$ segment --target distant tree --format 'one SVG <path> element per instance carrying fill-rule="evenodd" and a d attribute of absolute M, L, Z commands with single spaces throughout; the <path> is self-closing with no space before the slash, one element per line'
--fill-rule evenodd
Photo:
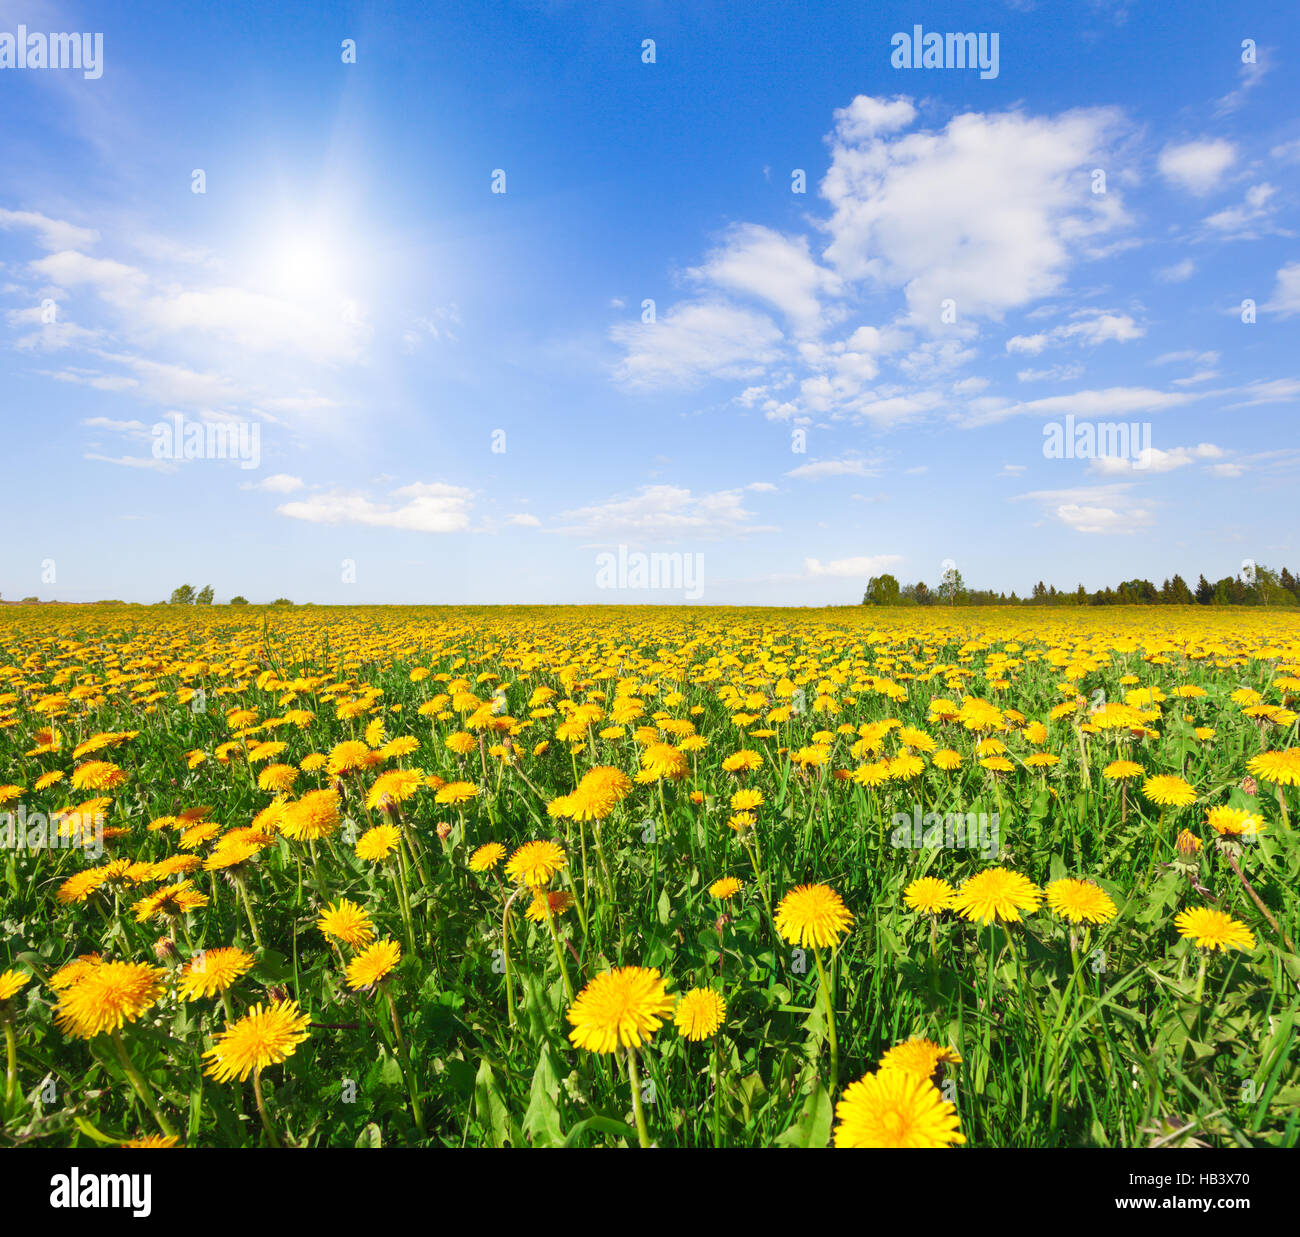
<path fill-rule="evenodd" d="M 194 599 L 194 603 L 198 605 L 212 605 L 214 600 L 214 593 L 211 585 L 207 585 L 201 590 L 197 594 Z"/>
<path fill-rule="evenodd" d="M 1194 596 L 1197 604 L 1206 605 L 1210 604 L 1214 601 L 1215 593 L 1214 587 L 1210 585 L 1202 572 L 1199 577 Z"/>
<path fill-rule="evenodd" d="M 896 606 L 900 604 L 901 594 L 899 582 L 890 574 L 886 573 L 879 576 L 870 578 L 863 601 L 863 605 Z"/>
<path fill-rule="evenodd" d="M 238 605 L 240 606 L 249 604 L 246 598 L 241 595 L 237 595 L 231 598 L 229 604 L 233 606 Z"/>
<path fill-rule="evenodd" d="M 1195 599 L 1188 585 L 1181 575 L 1175 574 L 1169 584 L 1168 604 L 1189 605 L 1194 603 Z"/>
<path fill-rule="evenodd" d="M 270 603 L 274 606 L 291 606 L 294 604 L 289 598 L 280 598 Z"/>
<path fill-rule="evenodd" d="M 22 599 L 22 604 L 39 604 L 39 598 L 35 596 L 29 596 Z"/>
<path fill-rule="evenodd" d="M 195 591 L 192 585 L 186 584 L 174 590 L 170 597 L 168 604 L 177 605 L 187 605 L 194 604 L 195 598 Z"/>
<path fill-rule="evenodd" d="M 942 576 L 938 591 L 941 598 L 949 605 L 954 605 L 960 600 L 964 601 L 966 592 L 964 582 L 958 569 L 954 566 L 947 569 Z"/>

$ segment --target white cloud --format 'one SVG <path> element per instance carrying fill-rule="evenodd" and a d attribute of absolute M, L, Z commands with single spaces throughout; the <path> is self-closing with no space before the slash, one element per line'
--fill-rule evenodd
<path fill-rule="evenodd" d="M 1091 469 L 1104 475 L 1142 474 L 1146 473 L 1157 474 L 1171 471 L 1208 459 L 1219 459 L 1225 454 L 1223 449 L 1213 444 L 1203 443 L 1193 447 L 1178 447 L 1167 450 L 1150 447 L 1139 450 L 1135 458 L 1103 456 L 1091 459 Z"/>
<path fill-rule="evenodd" d="M 1190 259 L 1185 259 L 1181 261 L 1160 269 L 1157 274 L 1162 281 L 1171 283 L 1182 282 L 1191 277 L 1197 269 L 1194 261 Z"/>
<path fill-rule="evenodd" d="M 1256 226 L 1271 218 L 1274 209 L 1269 203 L 1278 190 L 1270 184 L 1264 183 L 1249 188 L 1243 203 L 1238 206 L 1224 209 L 1207 217 L 1204 222 L 1210 228 L 1225 234 L 1227 239 L 1254 239 L 1260 234 Z"/>
<path fill-rule="evenodd" d="M 992 398 L 970 401 L 968 414 L 960 420 L 968 426 L 987 424 L 1020 415 L 1051 417 L 1072 414 L 1080 417 L 1099 418 L 1143 412 L 1156 412 L 1192 401 L 1198 396 L 1185 393 L 1171 393 L 1143 387 L 1115 387 L 1080 391 L 1069 394 L 1011 403 Z"/>
<path fill-rule="evenodd" d="M 41 248 L 51 251 L 82 249 L 91 246 L 99 240 L 99 232 L 83 228 L 33 212 L 0 209 L 0 229 L 25 228 L 33 231 Z"/>
<path fill-rule="evenodd" d="M 1157 168 L 1167 181 L 1202 197 L 1215 188 L 1236 159 L 1236 149 L 1232 142 L 1222 139 L 1200 139 L 1179 144 L 1173 143 L 1165 146 L 1158 157 Z"/>
<path fill-rule="evenodd" d="M 783 334 L 768 316 L 717 301 L 697 301 L 675 305 L 654 323 L 619 323 L 610 330 L 611 337 L 626 353 L 614 370 L 617 380 L 632 388 L 691 386 L 709 378 L 753 379 L 778 357 Z"/>
<path fill-rule="evenodd" d="M 847 577 L 860 578 L 864 581 L 904 561 L 902 556 L 894 554 L 877 555 L 834 560 L 824 563 L 815 558 L 804 558 L 804 567 L 806 575 L 810 577 Z"/>
<path fill-rule="evenodd" d="M 1014 336 L 1006 342 L 1006 350 L 1010 353 L 1025 353 L 1035 356 L 1050 344 L 1074 341 L 1091 346 L 1110 341 L 1125 342 L 1141 338 L 1145 335 L 1145 328 L 1140 326 L 1127 314 L 1110 311 L 1086 310 L 1073 315 L 1072 320 L 1049 331 L 1028 336 Z"/>
<path fill-rule="evenodd" d="M 469 526 L 472 491 L 462 487 L 440 483 L 417 483 L 393 490 L 391 498 L 406 500 L 402 502 L 374 502 L 365 495 L 338 491 L 322 493 L 278 506 L 278 513 L 287 517 L 315 523 L 375 526 L 430 533 L 449 533 L 465 531 Z"/>
<path fill-rule="evenodd" d="M 1300 312 L 1300 261 L 1282 267 L 1277 272 L 1275 289 L 1272 297 L 1263 307 L 1266 311 L 1274 312 L 1284 318 Z"/>
<path fill-rule="evenodd" d="M 1021 382 L 1056 381 L 1072 381 L 1080 377 L 1084 371 L 1084 366 L 1077 362 L 1040 369 L 1029 368 L 1017 371 L 1017 379 Z"/>
<path fill-rule="evenodd" d="M 1059 490 L 1034 491 L 1018 496 L 1017 500 L 1033 501 L 1041 504 L 1047 516 L 1078 532 L 1089 534 L 1130 534 L 1152 523 L 1152 512 L 1147 508 L 1134 505 L 1127 483 Z"/>
<path fill-rule="evenodd" d="M 534 515 L 527 513 L 510 514 L 507 518 L 506 523 L 513 526 L 528 527 L 541 527 L 541 522 L 539 518 Z"/>
<path fill-rule="evenodd" d="M 988 115 L 969 112 L 957 116 L 941 131 L 922 131 L 889 139 L 880 135 L 880 126 L 862 121 L 881 115 L 881 101 L 856 102 L 839 114 L 832 138 L 832 164 L 820 188 L 833 210 L 825 259 L 846 278 L 903 288 L 914 322 L 938 325 L 942 300 L 954 299 L 962 322 L 981 317 L 999 318 L 1006 311 L 1057 291 L 1086 239 L 1126 223 L 1119 191 L 1097 196 L 1087 192 L 1087 169 L 1095 166 L 1118 125 L 1118 114 L 1108 110 L 1078 110 L 1053 118 L 1032 118 L 1016 112 Z M 895 111 L 883 113 L 900 124 L 905 114 L 895 103 Z"/>
<path fill-rule="evenodd" d="M 849 458 L 838 460 L 815 461 L 796 467 L 785 474 L 789 477 L 808 480 L 818 480 L 828 477 L 839 476 L 874 477 L 880 474 L 879 461 Z"/>
<path fill-rule="evenodd" d="M 762 300 L 783 314 L 797 334 L 814 334 L 823 326 L 822 297 L 839 294 L 841 282 L 837 274 L 820 266 L 811 256 L 807 239 L 786 237 L 768 228 L 753 224 L 739 224 L 729 231 L 722 246 L 710 254 L 703 265 L 688 272 L 694 278 L 728 292 L 744 294 Z"/>
<path fill-rule="evenodd" d="M 889 100 L 858 95 L 847 107 L 835 110 L 834 119 L 837 133 L 843 141 L 853 143 L 863 142 L 880 134 L 892 132 L 910 126 L 916 117 L 916 110 L 910 98 L 901 95 Z"/>
<path fill-rule="evenodd" d="M 267 492 L 285 494 L 295 492 L 303 488 L 305 484 L 301 478 L 287 474 L 273 474 L 254 484 L 249 484 L 241 488 L 255 489 Z"/>
<path fill-rule="evenodd" d="M 563 512 L 560 518 L 568 523 L 554 531 L 569 535 L 606 541 L 708 539 L 778 531 L 774 527 L 754 524 L 754 512 L 745 508 L 741 490 L 728 490 L 696 495 L 686 488 L 670 485 L 642 486 L 635 494 Z"/>

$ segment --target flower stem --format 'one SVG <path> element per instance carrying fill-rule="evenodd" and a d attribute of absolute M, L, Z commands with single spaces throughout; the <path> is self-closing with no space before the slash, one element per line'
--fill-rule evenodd
<path fill-rule="evenodd" d="M 641 1093 L 639 1072 L 637 1065 L 637 1054 L 635 1049 L 628 1047 L 626 1051 L 629 1079 L 632 1095 L 633 1108 L 639 1143 L 642 1148 L 650 1148 L 652 1145 L 645 1117 Z"/>
<path fill-rule="evenodd" d="M 11 1019 L 5 1014 L 4 1021 L 4 1028 L 6 1047 L 7 1064 L 5 1102 L 6 1112 L 12 1109 L 17 1087 L 17 1057 L 16 1038 Z"/>
<path fill-rule="evenodd" d="M 420 1133 L 424 1134 L 424 1120 L 414 1075 L 414 1062 L 401 1030 L 400 1022 L 395 1004 L 391 993 L 385 986 L 385 994 L 398 1047 L 405 1061 L 406 1082 L 415 1124 Z"/>
<path fill-rule="evenodd" d="M 132 1061 L 118 1029 L 114 1029 L 111 1034 L 117 1053 L 129 1080 L 140 1099 L 153 1116 L 163 1134 L 168 1137 L 177 1137 L 174 1130 L 162 1114 L 151 1089 Z"/>
<path fill-rule="evenodd" d="M 831 1058 L 830 1094 L 833 1099 L 838 1084 L 839 1054 L 831 987 L 821 957 L 819 949 L 814 949 L 814 956 L 827 1015 L 829 1045 Z"/>
<path fill-rule="evenodd" d="M 263 947 L 258 927 L 244 877 L 240 874 L 236 879 L 248 920 L 252 936 L 255 944 L 259 950 Z"/>
<path fill-rule="evenodd" d="M 279 1149 L 281 1144 L 270 1122 L 265 1106 L 260 1080 L 260 1068 L 253 1071 L 253 1082 L 256 1105 L 263 1127 L 271 1147 Z"/>

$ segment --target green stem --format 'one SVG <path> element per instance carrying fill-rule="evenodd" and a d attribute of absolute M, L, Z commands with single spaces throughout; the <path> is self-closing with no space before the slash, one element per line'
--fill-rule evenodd
<path fill-rule="evenodd" d="M 270 1122 L 265 1106 L 260 1080 L 260 1068 L 253 1071 L 253 1082 L 256 1105 L 263 1127 L 271 1147 L 279 1149 L 281 1144 Z"/>
<path fill-rule="evenodd" d="M 814 955 L 826 1011 L 831 1062 L 831 1072 L 829 1092 L 833 1100 L 837 1087 L 839 1067 L 839 1053 L 831 987 L 818 949 L 814 949 Z"/>
<path fill-rule="evenodd" d="M 566 993 L 571 1004 L 575 999 L 575 992 L 564 959 L 554 915 L 547 911 L 547 922 L 551 933 L 556 960 L 559 966 Z"/>
<path fill-rule="evenodd" d="M 5 1105 L 7 1113 L 13 1107 L 17 1085 L 17 1055 L 16 1038 L 11 1019 L 5 1014 L 4 1025 L 7 1063 Z"/>
<path fill-rule="evenodd" d="M 395 1004 L 391 992 L 385 987 L 385 994 L 398 1047 L 405 1061 L 406 1082 L 415 1123 L 420 1133 L 424 1134 L 424 1120 L 414 1076 L 414 1062 L 401 1030 L 400 1022 Z"/>
<path fill-rule="evenodd" d="M 171 1139 L 177 1137 L 173 1129 L 161 1112 L 151 1089 L 132 1061 L 121 1037 L 120 1030 L 114 1029 L 111 1034 L 118 1055 L 125 1072 L 138 1096 L 153 1116 L 163 1134 Z"/>
<path fill-rule="evenodd" d="M 259 950 L 263 947 L 258 927 L 244 877 L 239 875 L 235 878 L 240 892 L 254 942 Z"/>
<path fill-rule="evenodd" d="M 629 1080 L 631 1087 L 633 1108 L 639 1143 L 642 1148 L 650 1148 L 652 1145 L 645 1117 L 641 1093 L 636 1050 L 630 1047 L 626 1050 Z"/>

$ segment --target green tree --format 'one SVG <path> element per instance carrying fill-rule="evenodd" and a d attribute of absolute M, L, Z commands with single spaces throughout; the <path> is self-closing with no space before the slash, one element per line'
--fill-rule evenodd
<path fill-rule="evenodd" d="M 208 585 L 198 592 L 193 602 L 198 605 L 212 605 L 214 600 L 214 594 L 212 586 Z"/>
<path fill-rule="evenodd" d="M 229 604 L 233 606 L 237 605 L 241 606 L 249 604 L 247 599 L 241 595 L 237 595 L 231 598 Z"/>
<path fill-rule="evenodd" d="M 938 589 L 939 596 L 951 606 L 957 604 L 958 600 L 965 601 L 966 589 L 960 571 L 953 565 L 945 570 Z"/>
<path fill-rule="evenodd" d="M 185 584 L 174 590 L 169 599 L 169 604 L 176 605 L 189 605 L 194 604 L 195 598 L 195 591 L 192 585 Z"/>
<path fill-rule="evenodd" d="M 900 604 L 901 592 L 899 581 L 890 574 L 886 573 L 869 579 L 863 605 L 896 606 Z"/>

